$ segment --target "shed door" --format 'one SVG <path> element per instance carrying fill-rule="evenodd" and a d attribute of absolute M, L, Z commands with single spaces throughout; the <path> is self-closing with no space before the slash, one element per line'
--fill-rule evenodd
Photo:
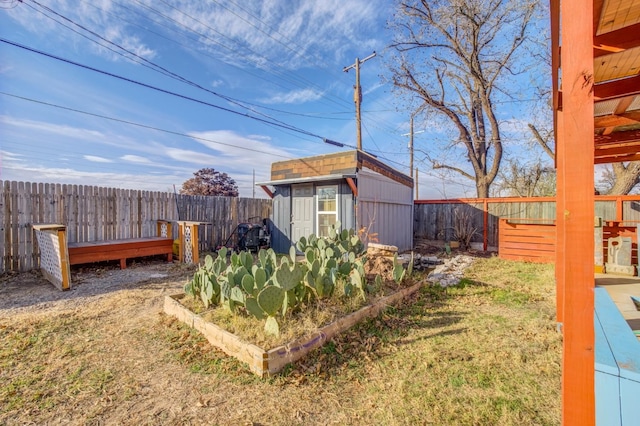
<path fill-rule="evenodd" d="M 314 210 L 313 185 L 304 184 L 306 185 L 292 185 L 292 213 L 291 228 L 292 242 L 296 243 L 302 236 L 308 237 L 309 235 L 313 233 L 314 225 Z"/>

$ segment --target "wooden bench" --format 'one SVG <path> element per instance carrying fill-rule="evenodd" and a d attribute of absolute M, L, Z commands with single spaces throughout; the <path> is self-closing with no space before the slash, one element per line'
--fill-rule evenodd
<path fill-rule="evenodd" d="M 70 288 L 70 275 L 69 266 L 73 265 L 113 260 L 119 260 L 121 269 L 126 268 L 126 260 L 131 258 L 155 255 L 166 255 L 167 261 L 171 262 L 173 258 L 173 243 L 170 221 L 158 221 L 157 237 L 150 237 L 84 242 L 67 242 L 65 225 L 49 224 L 33 225 L 38 243 L 40 254 L 40 267 L 44 277 L 61 290 L 66 290 Z M 179 261 L 187 263 L 199 263 L 198 244 L 198 222 L 179 222 L 180 246 Z"/>
<path fill-rule="evenodd" d="M 100 241 L 76 243 L 68 243 L 68 248 L 69 264 L 73 265 L 97 262 L 102 261 L 119 260 L 121 269 L 126 268 L 126 260 L 132 258 L 155 255 L 166 255 L 168 263 L 172 261 L 173 251 L 173 239 L 166 237 L 150 237 L 146 238 L 138 238 Z"/>

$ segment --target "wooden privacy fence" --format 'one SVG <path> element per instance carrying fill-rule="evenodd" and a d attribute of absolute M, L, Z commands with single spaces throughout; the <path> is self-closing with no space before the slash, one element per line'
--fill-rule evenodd
<path fill-rule="evenodd" d="M 199 222 L 198 235 L 199 251 L 208 251 L 223 243 L 231 235 L 238 223 L 252 219 L 269 218 L 271 214 L 271 200 L 225 197 L 176 195 L 172 193 L 64 184 L 50 184 L 7 181 L 0 181 L 0 272 L 13 271 L 27 271 L 39 267 L 39 255 L 32 228 L 33 224 L 54 223 L 66 225 L 68 241 L 74 243 L 107 240 L 150 237 L 156 234 L 157 220 L 161 219 L 174 222 L 172 237 L 177 239 L 178 221 Z"/>
<path fill-rule="evenodd" d="M 555 223 L 525 219 L 500 219 L 499 228 L 499 257 L 514 260 L 524 260 L 533 262 L 550 263 L 555 262 L 556 236 L 556 230 Z M 638 265 L 638 229 L 639 221 L 602 221 L 602 233 L 595 235 L 597 239 L 595 244 L 596 250 L 601 250 L 601 266 L 608 262 L 608 238 L 623 237 L 631 237 L 631 265 Z M 597 256 L 594 256 L 594 264 L 596 264 Z M 566 255 L 572 255 L 569 251 Z"/>
<path fill-rule="evenodd" d="M 450 241 L 454 239 L 454 232 L 456 212 L 463 212 L 462 216 L 470 218 L 476 234 L 472 241 L 483 243 L 485 249 L 492 247 L 498 248 L 499 242 L 499 222 L 500 218 L 511 219 L 526 219 L 536 221 L 544 220 L 547 224 L 556 219 L 556 208 L 555 197 L 542 197 L 520 198 L 511 198 L 462 199 L 440 200 L 416 200 L 414 204 L 414 237 L 432 240 Z M 640 195 L 611 196 L 597 195 L 595 199 L 595 215 L 600 217 L 605 221 L 629 222 L 640 221 Z"/>
<path fill-rule="evenodd" d="M 523 220 L 502 218 L 499 222 L 499 254 L 500 258 L 515 260 L 525 260 L 533 262 L 550 263 L 555 261 L 556 239 L 556 232 L 555 223 L 542 223 L 524 219 Z"/>

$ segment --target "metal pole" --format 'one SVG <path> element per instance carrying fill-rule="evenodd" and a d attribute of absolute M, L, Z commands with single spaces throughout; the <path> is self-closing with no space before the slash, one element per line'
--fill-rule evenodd
<path fill-rule="evenodd" d="M 416 200 L 419 199 L 419 194 L 418 177 L 418 168 L 416 168 L 415 171 L 415 180 Z"/>
<path fill-rule="evenodd" d="M 251 197 L 255 199 L 255 169 L 253 169 L 253 183 L 252 187 L 253 193 L 253 197 Z"/>

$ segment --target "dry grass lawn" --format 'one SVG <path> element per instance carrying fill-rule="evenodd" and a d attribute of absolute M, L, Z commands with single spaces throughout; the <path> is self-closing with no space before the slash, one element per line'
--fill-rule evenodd
<path fill-rule="evenodd" d="M 348 331 L 276 377 L 262 380 L 252 375 L 243 365 L 211 347 L 201 336 L 162 313 L 162 298 L 182 287 L 190 271 L 177 271 L 164 280 L 156 278 L 81 299 L 71 298 L 58 303 L 41 303 L 24 309 L 0 310 L 0 424 L 156 424 L 293 425 L 326 424 L 443 425 L 456 424 L 495 425 L 560 424 L 560 371 L 561 339 L 555 330 L 553 267 L 492 259 L 478 259 L 459 287 L 447 289 L 425 287 L 408 301 Z M 10 291 L 1 297 L 13 297 Z"/>

